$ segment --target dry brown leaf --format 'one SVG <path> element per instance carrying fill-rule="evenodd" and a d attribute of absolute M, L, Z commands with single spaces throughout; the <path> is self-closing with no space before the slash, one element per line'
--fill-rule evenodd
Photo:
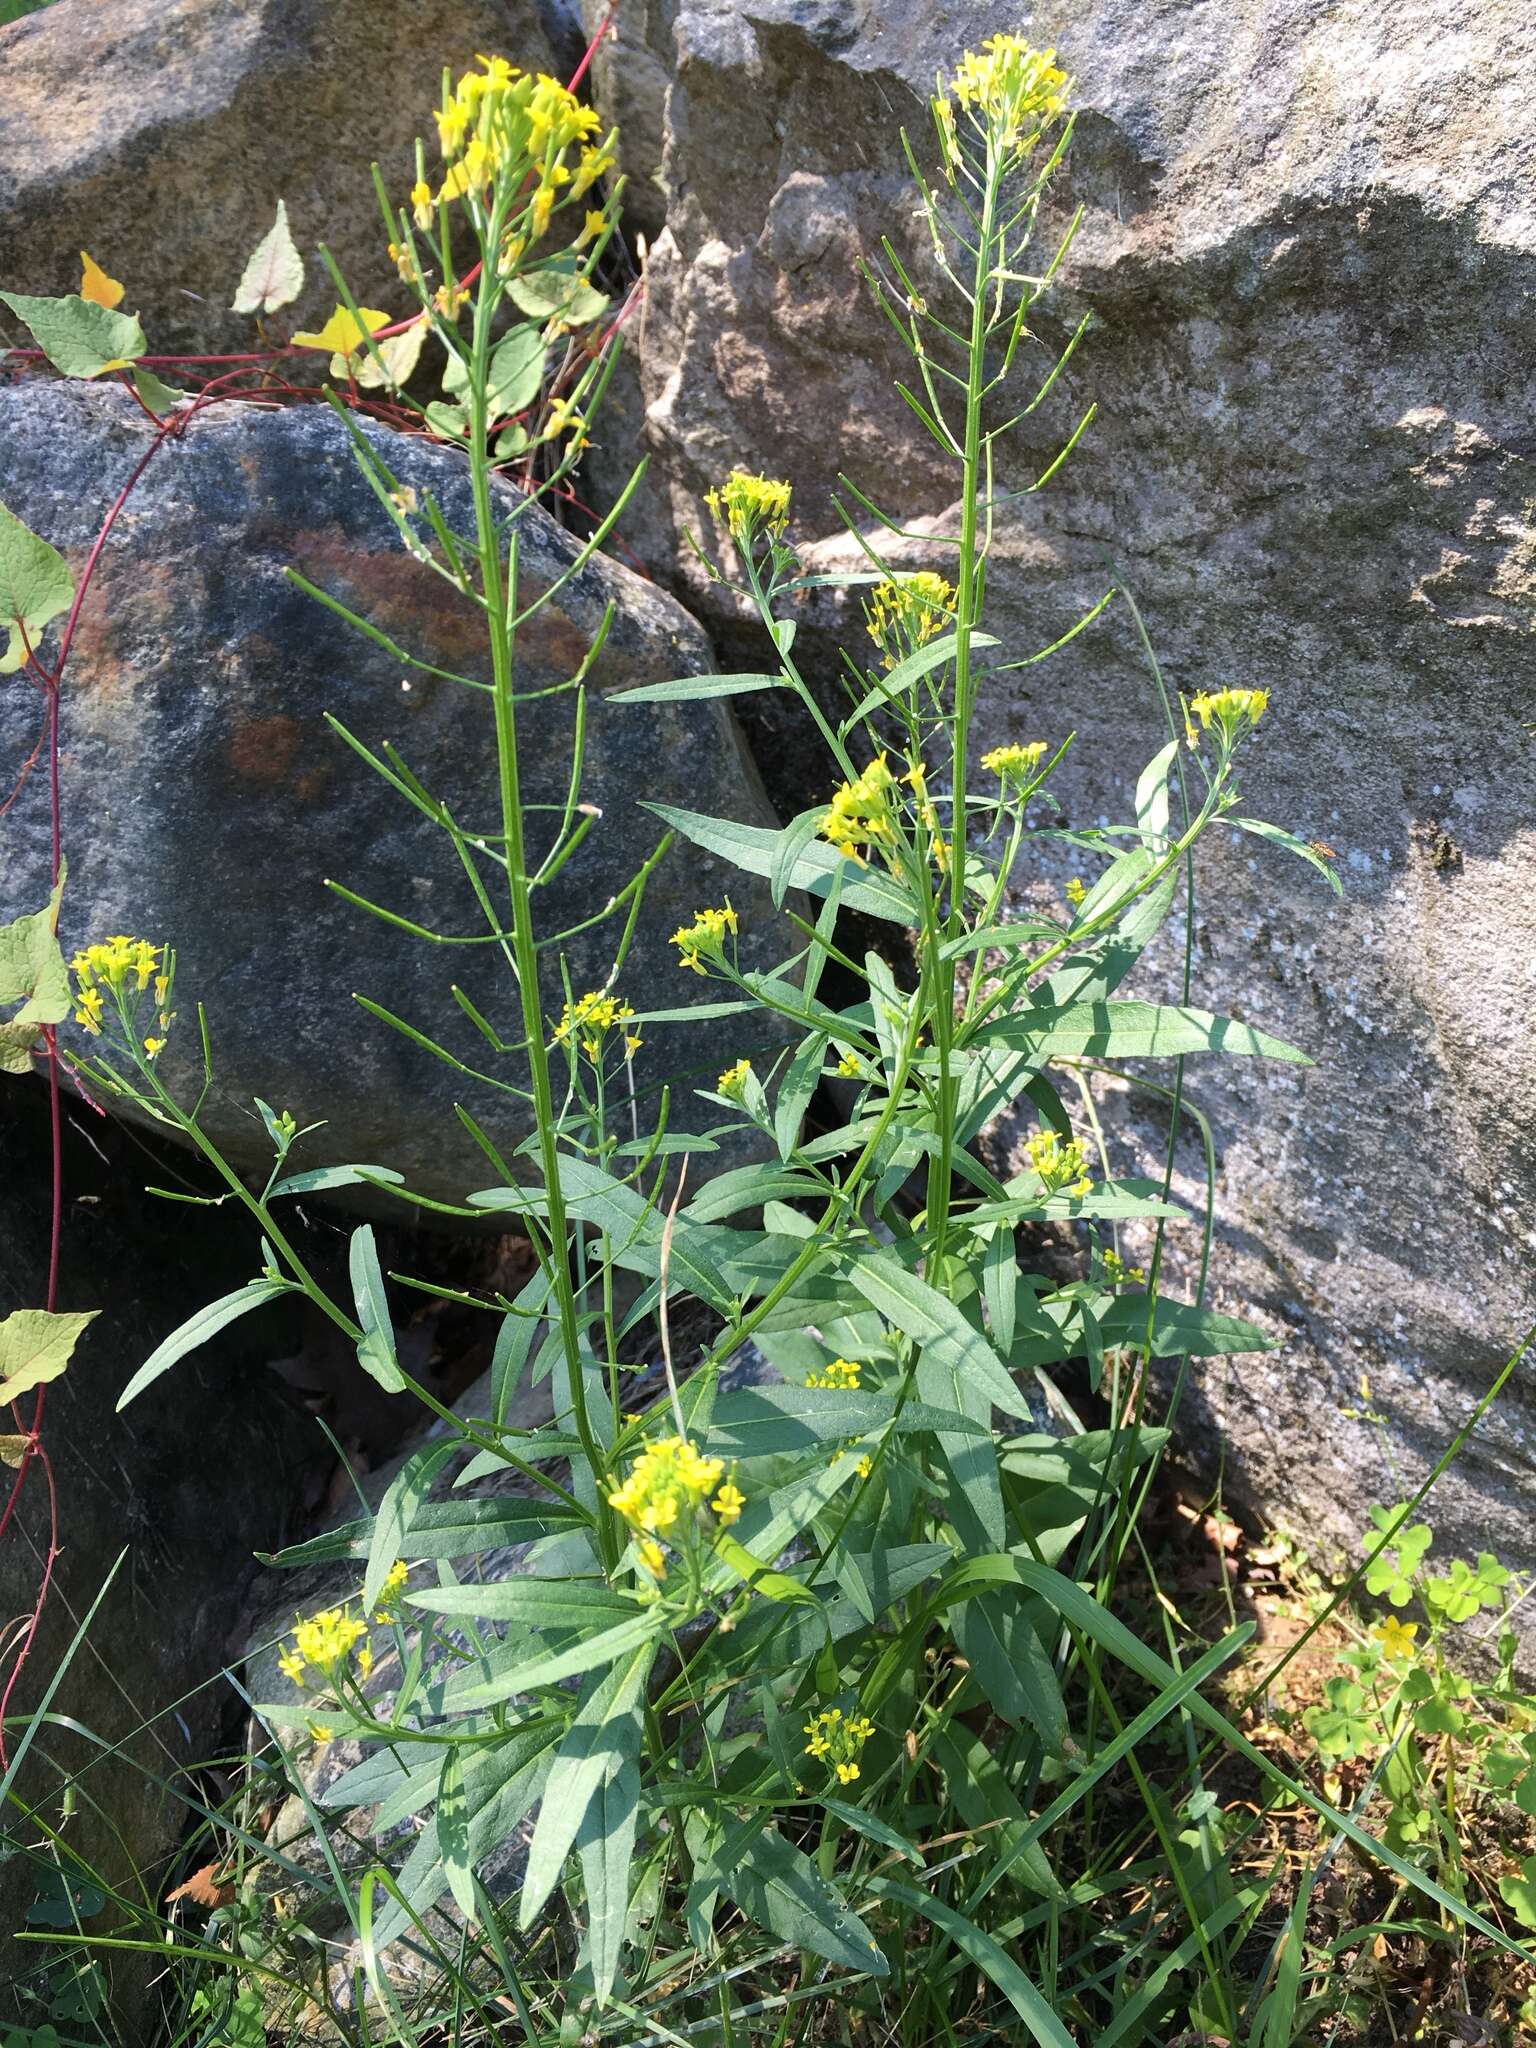
<path fill-rule="evenodd" d="M 216 1876 L 219 1866 L 216 1860 L 199 1868 L 183 1883 L 166 1895 L 165 1904 L 169 1905 L 185 1898 L 197 1905 L 210 1909 L 218 1908 L 229 1904 L 235 1896 L 235 1885 Z"/>

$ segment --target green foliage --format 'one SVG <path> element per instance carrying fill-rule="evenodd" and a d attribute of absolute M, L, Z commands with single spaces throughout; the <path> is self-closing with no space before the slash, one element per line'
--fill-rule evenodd
<path fill-rule="evenodd" d="M 347 1915 L 372 2038 L 427 2039 L 399 2014 L 395 1945 L 409 1943 L 456 2016 L 516 2017 L 527 2040 L 793 2039 L 806 2002 L 928 2042 L 967 2034 L 1033 2040 L 1291 2039 L 1301 1962 L 1245 1992 L 1243 1955 L 1273 1886 L 1227 1868 L 1238 1847 L 1201 1775 L 1197 1730 L 1462 1924 L 1509 1950 L 1423 1810 L 1441 1744 L 1461 1740 L 1474 1690 L 1439 1657 L 1439 1631 L 1505 1596 L 1495 1560 L 1423 1580 L 1430 1530 L 1377 1513 L 1367 1582 L 1397 1606 L 1426 1601 L 1434 1658 L 1367 1644 L 1305 1723 L 1330 1766 L 1380 1759 L 1392 1818 L 1384 1840 L 1279 1769 L 1204 1692 L 1246 1637 L 1161 1656 L 1112 1606 L 1168 1427 L 1152 1422 L 1158 1364 L 1265 1348 L 1260 1330 L 1161 1288 L 1164 1230 L 1188 1214 L 1161 1181 L 1112 1177 L 1089 1083 L 1102 1064 L 1234 1055 L 1305 1064 L 1305 1052 L 1194 1004 L 1117 994 L 1174 912 L 1193 922 L 1200 841 L 1225 822 L 1319 866 L 1295 836 L 1240 814 L 1240 775 L 1268 698 L 1239 688 L 1160 707 L 1128 818 L 1069 834 L 1088 879 L 1055 908 L 1009 913 L 1064 828 L 1052 780 L 1076 735 L 1028 734 L 976 759 L 977 704 L 1006 671 L 1046 657 L 1126 593 L 1110 591 L 1047 649 L 1017 656 L 983 628 L 995 462 L 1020 409 L 1007 395 L 1067 246 L 1031 247 L 1072 123 L 1051 57 L 1004 36 L 964 63 L 934 104 L 936 175 L 907 147 L 936 283 L 929 302 L 888 240 L 868 279 L 914 365 L 900 390 L 955 476 L 956 530 L 932 537 L 943 574 L 880 553 L 897 520 L 852 486 L 841 510 L 873 573 L 808 578 L 790 536 L 791 486 L 735 470 L 710 493 L 705 568 L 760 620 L 765 668 L 644 686 L 632 700 L 679 703 L 776 690 L 825 744 L 825 794 L 779 831 L 657 804 L 658 852 L 591 912 L 613 943 L 602 987 L 576 988 L 539 892 L 596 824 L 579 798 L 589 650 L 573 667 L 570 800 L 553 814 L 523 801 L 516 637 L 557 594 L 521 577 L 523 524 L 572 479 L 615 354 L 567 342 L 608 307 L 596 268 L 618 220 L 611 140 L 563 89 L 489 61 L 443 96 L 441 181 L 380 197 L 391 259 L 415 306 L 404 322 L 360 305 L 338 273 L 336 313 L 292 346 L 321 351 L 349 392 L 383 388 L 466 456 L 474 531 L 454 531 L 332 394 L 362 471 L 407 553 L 445 583 L 483 641 L 486 683 L 436 670 L 328 594 L 294 581 L 404 663 L 465 692 L 497 761 L 498 816 L 465 831 L 455 798 L 336 730 L 462 861 L 468 903 L 509 970 L 494 1017 L 463 1003 L 522 1130 L 470 1128 L 490 1164 L 452 1209 L 524 1234 L 538 1269 L 517 1299 L 482 1302 L 494 1363 L 490 1413 L 456 1417 L 407 1376 L 374 1228 L 352 1231 L 342 1291 L 307 1258 L 289 1203 L 356 1186 L 415 1200 L 395 1168 L 291 1159 L 320 1130 L 258 1101 L 273 1160 L 259 1186 L 225 1160 L 199 1122 L 217 1028 L 198 1011 L 205 1089 L 186 1101 L 163 1083 L 157 1053 L 177 1021 L 173 949 L 124 937 L 88 949 L 74 968 L 84 1082 L 182 1134 L 253 1224 L 253 1278 L 169 1335 L 122 1390 L 124 1407 L 235 1318 L 292 1295 L 326 1318 L 386 1393 L 422 1395 L 446 1432 L 406 1459 L 374 1511 L 273 1561 L 349 1561 L 350 1590 L 297 1624 L 279 1659 L 286 1696 L 255 1703 L 274 1745 L 221 1825 L 241 1874 L 213 1890 L 187 2025 L 254 2041 L 274 1982 L 328 2000 L 330 1937 L 265 1909 L 252 1864 L 264 1853 L 285 1896 L 311 1886 Z M 769 969 L 742 966 L 738 910 L 706 904 L 672 943 L 757 1051 L 696 1092 L 712 1113 L 700 1138 L 672 1131 L 671 1087 L 641 1096 L 647 1023 L 695 1013 L 628 1001 L 664 964 L 629 959 L 636 909 L 674 835 L 768 884 L 781 952 Z M 58 369 L 93 377 L 143 351 L 137 324 L 95 303 L 7 297 Z M 833 582 L 861 595 L 870 650 L 846 656 L 836 717 L 794 657 L 800 593 Z M 0 531 L 0 576 L 15 617 L 47 623 L 69 600 L 46 544 Z M 31 927 L 0 938 L 0 992 L 66 1012 L 62 967 Z M 235 301 L 265 318 L 291 300 L 302 276 L 281 205 Z M 260 1838 L 261 1799 L 298 1790 L 321 1846 L 311 1868 Z M 1015 1231 L 1047 1220 L 1084 1255 L 1074 1278 L 1034 1270 Z M 685 1198 L 677 1154 L 728 1145 L 746 1158 Z M 1190 1782 L 1173 1796 L 1139 1758 L 1160 1734 L 1184 1741 Z M 1031 1127 L 1014 1173 L 981 1155 L 981 1133 L 1005 1115 Z M 554 1413 L 536 1429 L 508 1423 L 512 1395 L 547 1378 Z M 360 1759 L 316 1794 L 306 1751 L 351 1742 Z M 367 1015 L 463 1069 L 437 1041 L 365 996 Z M 411 393 L 427 339 L 444 352 L 440 396 Z M 329 1828 L 372 1808 L 361 1864 Z M 442 936 L 342 888 L 347 903 L 432 942 Z M 1519 1800 L 1532 1759 L 1516 1746 L 1493 1767 Z M 1102 1403 L 1103 1428 L 1084 1428 L 1063 1380 Z M 1146 1235 L 1146 1269 L 1120 1256 L 1122 1225 Z M 1076 336 L 1021 398 L 1045 400 Z M 768 1383 L 729 1386 L 755 1346 Z M 1071 456 L 1085 413 L 1034 486 Z"/>

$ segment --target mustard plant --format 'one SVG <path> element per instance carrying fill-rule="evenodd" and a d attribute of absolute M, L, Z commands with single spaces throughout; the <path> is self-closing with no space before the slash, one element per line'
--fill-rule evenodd
<path fill-rule="evenodd" d="M 744 1972 L 775 2014 L 816 1996 L 868 2014 L 979 1970 L 992 2023 L 1058 2047 L 1105 2012 L 1104 1958 L 1063 1945 L 1074 1825 L 1097 1826 L 1098 1786 L 1162 1722 L 1203 1727 L 1498 1940 L 1471 1906 L 1268 1762 L 1199 1689 L 1242 1645 L 1240 1628 L 1186 1669 L 1143 1642 L 1106 1605 L 1134 1497 L 1167 1437 L 1145 1419 L 1152 1362 L 1263 1347 L 1260 1331 L 1160 1287 L 1163 1230 L 1183 1217 L 1165 1184 L 1116 1177 L 1062 1090 L 1105 1064 L 1208 1053 L 1298 1061 L 1305 1055 L 1246 1023 L 1118 992 L 1185 892 L 1199 841 L 1218 823 L 1247 829 L 1325 867 L 1316 851 L 1241 810 L 1241 762 L 1266 731 L 1267 695 L 1238 685 L 1172 705 L 1125 822 L 1072 835 L 1086 873 L 1054 913 L 1010 918 L 1011 894 L 1059 828 L 1052 781 L 1077 736 L 1062 723 L 976 754 L 977 704 L 1007 671 L 1055 650 L 1003 648 L 983 626 L 1002 446 L 1056 386 L 1087 325 L 1027 381 L 1036 325 L 1076 223 L 1042 256 L 1033 241 L 1072 134 L 1071 85 L 1050 54 L 1003 34 L 939 82 L 927 145 L 903 138 L 938 290 L 922 292 L 894 240 L 872 255 L 868 286 L 912 360 L 899 391 L 956 477 L 953 528 L 928 537 L 940 566 L 912 571 L 884 552 L 901 519 L 851 483 L 843 509 L 869 567 L 841 580 L 865 613 L 838 714 L 797 661 L 797 601 L 814 584 L 794 548 L 792 483 L 733 468 L 710 494 L 696 548 L 762 622 L 770 668 L 642 686 L 630 703 L 790 692 L 825 746 L 824 786 L 781 831 L 653 803 L 660 829 L 768 882 L 787 950 L 772 969 L 743 967 L 731 901 L 701 903 L 663 962 L 629 959 L 642 871 L 612 893 L 613 969 L 598 989 L 571 986 L 539 890 L 594 825 L 577 801 L 587 657 L 571 675 L 573 794 L 552 827 L 523 801 L 518 636 L 554 593 L 522 587 L 521 537 L 576 465 L 613 358 L 598 350 L 555 406 L 535 405 L 547 357 L 587 309 L 621 196 L 595 116 L 561 86 L 492 57 L 445 88 L 407 191 L 379 190 L 388 252 L 449 364 L 441 397 L 418 401 L 343 279 L 334 319 L 310 337 L 355 384 L 369 366 L 467 466 L 474 531 L 458 533 L 393 475 L 386 444 L 337 410 L 404 548 L 446 581 L 483 633 L 489 688 L 466 690 L 466 716 L 486 715 L 498 769 L 499 830 L 468 837 L 445 796 L 341 735 L 461 857 L 468 895 L 507 971 L 504 1013 L 471 1015 L 525 1134 L 505 1149 L 470 1119 L 496 1180 L 451 1206 L 526 1234 L 538 1268 L 519 1296 L 482 1305 L 497 1327 L 491 1412 L 465 1419 L 438 1405 L 401 1362 L 372 1227 L 351 1234 L 351 1299 L 335 1299 L 283 1222 L 294 1197 L 356 1186 L 415 1200 L 396 1172 L 356 1163 L 292 1164 L 310 1133 L 260 1104 L 274 1163 L 258 1190 L 223 1160 L 156 1067 L 165 1033 L 197 1027 L 210 1063 L 217 1027 L 177 991 L 170 933 L 88 949 L 75 972 L 82 1077 L 184 1133 L 259 1226 L 262 1267 L 249 1284 L 170 1336 L 124 1390 L 125 1406 L 222 1324 L 273 1298 L 306 1296 L 383 1386 L 435 1408 L 448 1433 L 408 1459 L 375 1513 L 284 1554 L 279 1563 L 353 1562 L 356 1592 L 297 1622 L 281 1663 L 291 1691 L 257 1710 L 294 1748 L 347 1740 L 365 1751 L 321 1803 L 417 1824 L 408 1855 L 371 1858 L 347 1901 L 373 1991 L 388 2010 L 391 1943 L 440 1957 L 443 1899 L 533 2039 L 624 2038 L 668 2014 L 730 2033 L 731 1980 Z M 700 1136 L 629 1121 L 649 1024 L 678 1010 L 637 994 L 675 976 L 703 977 L 755 1048 L 769 1019 L 783 1051 L 737 1058 L 703 1094 L 720 1120 Z M 1081 1234 L 1084 1275 L 1062 1284 L 1020 1262 L 1018 1228 L 1049 1221 Z M 1235 2039 L 1240 2016 L 1176 1854 L 1213 2024 Z M 978 1135 L 1005 1111 L 1034 1125 L 1019 1172 L 1001 1179 L 977 1156 Z M 1064 1368 L 1106 1400 L 1107 1428 L 1043 1433 L 1035 1393 L 1068 1418 Z M 547 1929 L 559 1962 L 534 2010 L 510 1952 Z M 506 1421 L 513 1389 L 547 1373 L 554 1417 L 530 1429 Z M 487 1888 L 492 1858 L 525 1833 L 512 1902 Z M 1125 2011 L 1157 2016 L 1167 1975 L 1149 1967 Z M 908 951 L 850 950 L 853 911 Z M 630 1403 L 636 1354 L 659 1366 L 660 1396 Z M 1124 1224 L 1152 1234 L 1146 1271 L 1120 1256 Z M 1089 425 L 1086 412 L 1027 490 L 1043 489 Z M 522 1545 L 521 1572 L 483 1578 L 485 1552 Z M 729 1138 L 747 1163 L 684 1183 Z M 450 1452 L 473 1453 L 446 1498 L 433 1492 Z M 623 498 L 572 558 L 574 575 L 623 511 Z M 726 1375 L 754 1346 L 765 1367 L 745 1386 Z M 683 1303 L 703 1341 L 673 1342 Z"/>

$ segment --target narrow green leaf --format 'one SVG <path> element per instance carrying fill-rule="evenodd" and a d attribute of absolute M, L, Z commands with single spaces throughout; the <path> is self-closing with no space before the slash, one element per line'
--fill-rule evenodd
<path fill-rule="evenodd" d="M 555 1499 L 511 1495 L 483 1498 L 459 1497 L 418 1507 L 402 1538 L 399 1554 L 419 1558 L 452 1558 L 528 1542 L 563 1529 L 587 1525 L 581 1510 Z M 286 1568 L 368 1555 L 374 1524 L 371 1519 L 359 1519 L 276 1553 L 257 1552 L 263 1563 Z"/>
<path fill-rule="evenodd" d="M 981 1027 L 978 1039 L 1025 1049 L 1040 1060 L 1056 1057 L 1093 1057 L 1098 1058 L 1171 1057 L 1206 1051 L 1267 1057 L 1311 1066 L 1309 1055 L 1232 1018 L 1216 1016 L 1203 1010 L 1133 1001 L 1074 1003 L 1061 1008 L 1026 1007 Z"/>
<path fill-rule="evenodd" d="M 1029 1404 L 990 1345 L 950 1300 L 899 1264 L 888 1252 L 878 1251 L 861 1255 L 848 1269 L 848 1280 L 876 1311 L 920 1346 L 925 1356 L 944 1366 L 947 1372 L 983 1389 L 991 1405 L 1010 1415 L 1029 1417 Z"/>
<path fill-rule="evenodd" d="M 705 674 L 637 686 L 612 693 L 608 699 L 609 703 L 624 704 L 697 701 L 789 688 L 785 676 L 762 673 L 736 673 L 727 675 Z"/>
<path fill-rule="evenodd" d="M 800 854 L 788 879 L 791 887 L 818 896 L 825 894 L 841 872 L 843 901 L 847 907 L 905 926 L 917 923 L 916 910 L 894 878 L 875 868 L 860 869 L 823 842 L 811 841 Z M 646 802 L 643 807 L 692 841 L 747 872 L 767 879 L 773 874 L 782 836 L 778 831 L 712 817 L 660 803 Z"/>
<path fill-rule="evenodd" d="M 405 1384 L 396 1356 L 391 1317 L 372 1226 L 362 1224 L 353 1231 L 349 1249 L 349 1265 L 358 1317 L 363 1333 L 357 1345 L 357 1357 L 364 1370 L 389 1393 L 403 1392 Z"/>
<path fill-rule="evenodd" d="M 784 1941 L 847 1968 L 882 1978 L 889 1973 L 889 1963 L 863 1921 L 848 1907 L 840 1891 L 820 1875 L 813 1863 L 778 1831 L 749 1824 L 745 1830 L 736 1829 L 723 1845 L 711 1871 L 720 1888 L 751 1920 Z"/>
<path fill-rule="evenodd" d="M 467 1919 L 473 1918 L 476 1908 L 469 1844 L 469 1806 L 465 1787 L 461 1751 L 453 1746 L 446 1752 L 440 1777 L 435 1820 L 438 1846 L 446 1881 L 456 1904 Z"/>
<path fill-rule="evenodd" d="M 907 1907 L 940 1929 L 1002 1992 L 1041 2048 L 1076 2048 L 1071 2035 L 1063 2028 L 1043 1996 L 1003 1948 L 953 1908 L 895 1879 L 872 1878 L 868 1889 Z"/>
<path fill-rule="evenodd" d="M 323 1192 L 360 1184 L 404 1185 L 404 1174 L 390 1168 L 366 1164 L 346 1164 L 308 1170 L 285 1177 L 274 1184 L 270 1192 L 271 1197 Z"/>
<path fill-rule="evenodd" d="M 600 1783 L 590 1801 L 576 1838 L 588 1908 L 588 1957 L 598 2009 L 606 2005 L 616 1978 L 628 1916 L 630 1876 L 639 1815 L 640 1774 L 637 1761 L 642 1723 L 637 1710 L 617 1726 L 625 1751 L 616 1771 Z"/>
<path fill-rule="evenodd" d="M 517 1621 L 540 1627 L 570 1628 L 601 1625 L 635 1616 L 635 1601 L 611 1589 L 604 1580 L 571 1577 L 541 1578 L 520 1574 L 508 1579 L 424 1588 L 406 1596 L 408 1604 L 428 1614 L 469 1615 L 489 1621 Z"/>
<path fill-rule="evenodd" d="M 588 1690 L 576 1712 L 550 1772 L 530 1846 L 519 1911 L 519 1924 L 526 1929 L 545 1903 L 557 1882 L 595 1794 L 638 1752 L 640 1714 L 637 1706 L 658 1647 L 654 1638 L 639 1644 Z"/>
<path fill-rule="evenodd" d="M 864 697 L 844 721 L 841 730 L 846 734 L 866 717 L 904 695 L 926 676 L 953 661 L 958 637 L 951 633 L 930 641 L 900 662 Z M 998 645 L 995 635 L 972 631 L 970 643 L 973 649 Z"/>
<path fill-rule="evenodd" d="M 649 1643 L 653 1652 L 662 1626 L 653 1612 L 645 1612 L 587 1638 L 571 1648 L 526 1659 L 487 1679 L 454 1682 L 445 1689 L 444 1706 L 455 1710 L 492 1706 L 537 1688 L 553 1686 L 565 1680 L 606 1666 Z"/>
<path fill-rule="evenodd" d="M 292 1283 L 263 1277 L 204 1307 L 175 1330 L 152 1354 L 130 1380 L 115 1406 L 119 1413 L 167 1369 L 240 1316 L 294 1290 Z"/>
<path fill-rule="evenodd" d="M 374 1609 L 392 1566 L 402 1557 L 405 1546 L 405 1531 L 441 1468 L 458 1447 L 455 1439 L 424 1445 L 407 1457 L 387 1488 L 376 1513 L 367 1559 L 362 1596 L 363 1609 Z"/>

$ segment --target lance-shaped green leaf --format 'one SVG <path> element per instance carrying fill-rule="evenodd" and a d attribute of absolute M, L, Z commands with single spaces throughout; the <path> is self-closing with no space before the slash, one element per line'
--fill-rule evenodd
<path fill-rule="evenodd" d="M 67 377 L 89 379 L 128 365 L 145 352 L 146 340 L 137 317 L 108 309 L 78 295 L 39 297 L 0 291 L 0 300 L 24 323 L 52 365 Z"/>
<path fill-rule="evenodd" d="M 861 869 L 824 843 L 813 841 L 800 851 L 787 878 L 789 888 L 824 896 L 840 874 L 844 906 L 905 926 L 918 922 L 916 908 L 893 876 L 873 867 Z M 774 874 L 782 847 L 782 832 L 647 801 L 643 807 L 696 844 L 749 873 L 768 879 Z"/>
<path fill-rule="evenodd" d="M 878 1251 L 861 1255 L 848 1269 L 848 1280 L 879 1314 L 919 1345 L 925 1357 L 944 1367 L 947 1374 L 982 1390 L 992 1405 L 1007 1414 L 1027 1418 L 1032 1410 L 994 1350 L 949 1299 L 898 1263 L 889 1253 Z M 924 1398 L 941 1407 L 959 1406 L 924 1389 Z"/>
<path fill-rule="evenodd" d="M 849 1908 L 838 1889 L 820 1875 L 812 1861 L 776 1830 L 749 1824 L 726 1838 L 711 1868 L 710 1877 L 750 1919 L 785 1942 L 847 1968 L 879 1977 L 888 1975 L 889 1963 L 863 1921 Z"/>
<path fill-rule="evenodd" d="M 67 562 L 55 547 L 39 537 L 0 503 L 0 624 L 9 628 L 8 644 L 0 657 L 0 673 L 14 673 L 24 664 L 28 642 L 35 651 L 48 624 L 71 607 L 76 586 Z"/>
<path fill-rule="evenodd" d="M 631 1865 L 638 1826 L 640 1781 L 638 1759 L 641 1731 L 641 1715 L 634 1711 L 618 1726 L 626 1751 L 616 1772 L 600 1783 L 588 1806 L 576 1839 L 588 1909 L 588 1958 L 598 2007 L 606 2005 L 616 1977 L 628 1915 Z"/>
<path fill-rule="evenodd" d="M 1313 1064 L 1300 1050 L 1234 1019 L 1187 1007 L 1115 1000 L 1072 1004 L 1062 1007 L 1027 1007 L 981 1026 L 979 1039 L 1027 1050 L 1041 1060 L 1058 1057 L 1129 1058 L 1172 1057 L 1207 1051 L 1262 1056 L 1305 1065 Z"/>
<path fill-rule="evenodd" d="M 1074 2048 L 1073 2039 L 1051 2009 L 1050 2004 L 1004 1948 L 952 1907 L 908 1885 L 888 1878 L 873 1878 L 870 1889 L 926 1919 L 942 1931 L 1004 1994 L 1040 2048 Z"/>
<path fill-rule="evenodd" d="M 349 1249 L 349 1264 L 357 1312 L 363 1334 L 356 1347 L 359 1364 L 389 1393 L 403 1392 L 405 1384 L 396 1355 L 391 1317 L 372 1227 L 364 1224 L 353 1231 Z"/>
<path fill-rule="evenodd" d="M 607 701 L 625 704 L 698 701 L 791 687 L 783 674 L 751 673 L 697 675 L 638 686 L 613 693 Z"/>
<path fill-rule="evenodd" d="M 40 1385 L 58 1378 L 68 1365 L 79 1336 L 99 1311 L 57 1313 L 32 1308 L 15 1311 L 0 1322 L 0 1403 L 8 1403 Z"/>
<path fill-rule="evenodd" d="M 519 1913 L 520 1926 L 527 1929 L 558 1881 L 594 1797 L 638 1751 L 641 1695 L 658 1647 L 654 1638 L 635 1646 L 600 1680 L 589 1687 L 551 1768 L 530 1847 Z"/>
<path fill-rule="evenodd" d="M 304 264 L 289 227 L 285 202 L 279 198 L 273 226 L 255 248 L 244 270 L 231 310 L 240 315 L 262 315 L 274 313 L 295 300 L 304 285 Z"/>
<path fill-rule="evenodd" d="M 120 1413 L 132 1400 L 180 1358 L 202 1345 L 229 1323 L 268 1302 L 294 1290 L 293 1283 L 262 1277 L 204 1307 L 175 1330 L 134 1374 L 115 1406 Z"/>

